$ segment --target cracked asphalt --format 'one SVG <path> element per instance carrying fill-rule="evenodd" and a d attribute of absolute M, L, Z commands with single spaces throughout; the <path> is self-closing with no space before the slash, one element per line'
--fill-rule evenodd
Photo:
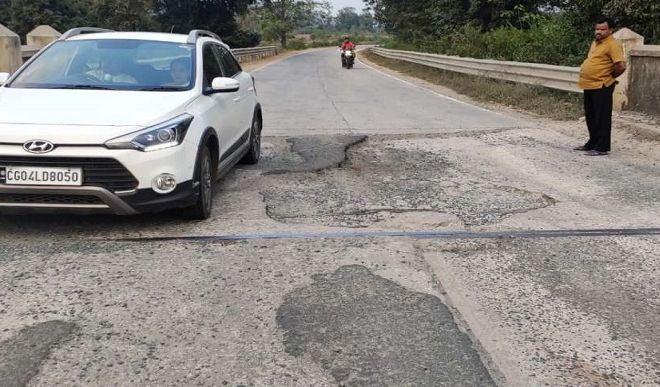
<path fill-rule="evenodd" d="M 514 386 L 547 385 L 606 386 L 660 385 L 660 237 L 653 235 L 616 236 L 564 235 L 554 238 L 527 236 L 492 239 L 442 239 L 386 236 L 340 237 L 336 233 L 355 231 L 461 231 L 465 232 L 660 228 L 660 154 L 636 152 L 660 145 L 638 138 L 606 158 L 588 158 L 570 149 L 583 140 L 536 118 L 495 112 L 439 95 L 443 92 L 421 82 L 404 83 L 358 62 L 354 71 L 341 70 L 335 50 L 316 50 L 271 63 L 255 73 L 265 115 L 263 158 L 257 166 L 239 166 L 216 185 L 214 216 L 205 222 L 182 222 L 170 213 L 123 218 L 103 216 L 0 216 L 0 386 L 82 385 L 325 386 Z M 153 240 L 165 236 L 252 236 L 242 240 Z M 315 234 L 306 238 L 266 238 L 270 234 Z"/>

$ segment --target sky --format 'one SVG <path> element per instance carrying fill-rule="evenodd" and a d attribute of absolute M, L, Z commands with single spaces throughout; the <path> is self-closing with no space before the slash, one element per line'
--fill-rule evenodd
<path fill-rule="evenodd" d="M 329 1 L 332 5 L 334 8 L 334 13 L 335 13 L 340 9 L 346 7 L 352 7 L 356 8 L 356 9 L 359 14 L 364 7 L 364 2 L 361 0 L 329 0 Z"/>

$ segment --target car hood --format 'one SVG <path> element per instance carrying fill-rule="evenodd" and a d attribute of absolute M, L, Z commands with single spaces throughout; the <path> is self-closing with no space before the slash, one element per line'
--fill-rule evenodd
<path fill-rule="evenodd" d="M 182 113 L 187 105 L 195 98 L 195 92 L 149 92 L 98 90 L 54 90 L 7 88 L 0 88 L 0 124 L 19 124 L 36 125 L 108 127 L 143 127 L 152 125 Z"/>

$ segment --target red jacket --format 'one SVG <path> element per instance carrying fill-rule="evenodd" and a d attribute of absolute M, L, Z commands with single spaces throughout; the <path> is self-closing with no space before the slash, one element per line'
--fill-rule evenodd
<path fill-rule="evenodd" d="M 342 51 L 349 50 L 355 50 L 356 45 L 353 42 L 349 41 L 347 42 L 343 42 L 341 46 L 340 46 Z"/>

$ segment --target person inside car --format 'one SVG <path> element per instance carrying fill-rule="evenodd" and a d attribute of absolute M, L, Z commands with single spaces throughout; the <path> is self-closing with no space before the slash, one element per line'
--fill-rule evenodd
<path fill-rule="evenodd" d="M 185 87 L 190 83 L 191 71 L 191 67 L 190 60 L 186 58 L 179 58 L 172 61 L 170 67 L 170 74 L 172 81 L 165 86 Z"/>
<path fill-rule="evenodd" d="M 128 74 L 126 70 L 128 66 L 127 62 L 121 57 L 117 55 L 106 55 L 101 60 L 100 68 L 92 71 L 88 73 L 101 81 L 111 83 L 120 83 L 137 84 L 137 79 Z"/>

